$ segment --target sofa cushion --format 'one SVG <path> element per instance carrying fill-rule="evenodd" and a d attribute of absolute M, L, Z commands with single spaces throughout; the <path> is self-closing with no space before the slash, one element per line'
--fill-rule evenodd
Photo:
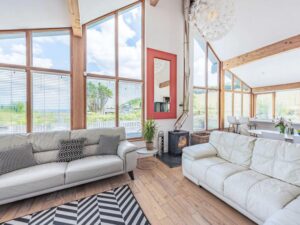
<path fill-rule="evenodd" d="M 246 170 L 248 171 L 243 171 L 235 174 L 227 178 L 224 182 L 224 196 L 228 198 L 239 205 L 243 208 L 246 209 L 247 199 L 248 193 L 251 187 L 257 183 L 265 179 L 266 179 L 270 178 L 266 176 L 251 170 Z"/>
<path fill-rule="evenodd" d="M 66 171 L 66 178 L 65 183 L 68 184 L 87 180 L 119 172 L 123 171 L 123 161 L 120 157 L 111 155 L 106 155 L 108 156 L 92 156 L 77 160 L 73 161 L 69 163 L 68 164 Z"/>
<path fill-rule="evenodd" d="M 50 163 L 48 164 L 44 164 L 26 168 L 22 169 L 12 172 L 0 176 L 0 199 L 3 200 L 37 192 L 63 185 L 64 185 L 64 174 L 68 163 Z"/>
<path fill-rule="evenodd" d="M 102 155 L 117 155 L 118 147 L 118 146 L 120 142 L 120 136 L 118 135 L 102 135 L 100 136 L 99 145 L 99 154 Z"/>
<path fill-rule="evenodd" d="M 208 157 L 210 158 L 205 158 L 197 160 L 192 162 L 191 168 L 191 172 L 192 176 L 196 178 L 199 182 L 203 182 L 202 183 L 206 181 L 206 173 L 209 167 L 210 168 L 212 166 L 224 163 L 226 163 L 226 161 L 218 157 Z"/>
<path fill-rule="evenodd" d="M 271 178 L 260 181 L 251 187 L 248 193 L 247 202 L 247 210 L 261 220 L 264 221 L 277 211 L 281 209 L 295 198 L 300 194 L 300 188 L 296 186 L 286 183 L 276 179 Z"/>
<path fill-rule="evenodd" d="M 292 184 L 300 186 L 300 145 L 281 141 L 265 139 L 258 139 L 255 144 L 252 160 L 251 169 L 263 174 L 273 177 Z"/>
<path fill-rule="evenodd" d="M 183 150 L 183 156 L 191 160 L 195 160 L 209 157 L 216 156 L 217 152 L 215 148 L 210 143 L 204 143 L 206 144 L 201 144 L 185 147 Z"/>
<path fill-rule="evenodd" d="M 0 143 L 1 143 L 0 147 L 0 151 L 5 151 L 9 148 L 13 148 L 22 145 L 27 144 L 29 143 L 28 136 L 27 134 L 15 134 L 11 135 L 0 135 Z"/>
<path fill-rule="evenodd" d="M 249 167 L 250 165 L 254 144 L 256 139 L 255 138 L 241 135 L 232 133 L 217 131 L 215 131 L 211 133 L 209 143 L 213 145 L 217 150 L 218 156 L 226 160 L 239 165 Z"/>
<path fill-rule="evenodd" d="M 119 128 L 103 128 L 91 129 L 85 130 L 87 129 L 79 130 L 75 130 L 71 131 L 71 137 L 72 139 L 81 138 L 86 138 L 87 140 L 86 145 L 95 145 L 99 143 L 100 137 L 102 135 L 119 135 L 120 137 L 120 141 L 124 140 L 126 139 L 125 128 L 121 127 L 117 127 Z"/>
<path fill-rule="evenodd" d="M 0 175 L 11 172 L 17 170 L 37 165 L 33 155 L 32 149 L 32 145 L 30 144 L 25 144 L 9 149 L 6 150 L 8 151 L 0 151 Z"/>
<path fill-rule="evenodd" d="M 83 152 L 84 142 L 87 140 L 84 138 L 80 138 L 78 139 L 62 140 L 60 143 L 58 158 L 57 162 L 69 162 L 75 160 L 77 160 L 83 158 Z"/>
<path fill-rule="evenodd" d="M 29 134 L 29 138 L 31 143 L 33 147 L 33 151 L 36 152 L 40 152 L 54 150 L 58 150 L 60 145 L 60 141 L 63 140 L 69 140 L 70 138 L 70 132 L 68 131 L 56 131 L 52 132 L 32 133 Z"/>
<path fill-rule="evenodd" d="M 284 209 L 278 211 L 277 212 L 267 219 L 267 221 L 262 225 L 299 225 L 300 223 L 300 214 L 295 212 Z"/>
<path fill-rule="evenodd" d="M 224 181 L 229 177 L 233 175 L 242 171 L 246 170 L 246 168 L 232 163 L 227 162 L 225 163 L 219 164 L 209 167 L 207 170 L 205 180 L 206 178 L 206 184 L 221 194 L 225 193 L 224 192 Z"/>

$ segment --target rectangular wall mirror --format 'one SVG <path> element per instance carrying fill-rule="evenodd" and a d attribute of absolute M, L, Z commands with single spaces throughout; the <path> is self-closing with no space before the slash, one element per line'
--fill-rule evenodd
<path fill-rule="evenodd" d="M 169 119 L 176 118 L 176 85 L 177 87 L 176 78 L 176 55 L 152 49 L 148 49 L 147 52 L 147 119 Z"/>

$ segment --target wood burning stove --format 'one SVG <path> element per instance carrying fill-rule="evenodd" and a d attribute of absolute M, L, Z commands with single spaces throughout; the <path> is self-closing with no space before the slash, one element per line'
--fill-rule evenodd
<path fill-rule="evenodd" d="M 189 133 L 188 131 L 180 130 L 177 130 L 173 131 L 169 131 L 168 134 L 168 150 L 169 154 L 174 155 L 181 155 L 182 153 L 182 149 L 187 146 L 189 146 Z"/>

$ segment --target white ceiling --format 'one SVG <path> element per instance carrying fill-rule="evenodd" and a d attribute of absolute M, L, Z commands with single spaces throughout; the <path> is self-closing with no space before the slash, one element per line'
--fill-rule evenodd
<path fill-rule="evenodd" d="M 257 87 L 268 86 L 298 82 L 300 82 L 300 65 L 299 61 L 300 57 L 300 48 L 293 50 L 289 51 L 279 54 L 275 55 L 256 61 L 231 69 L 231 71 L 235 74 L 251 87 Z"/>
<path fill-rule="evenodd" d="M 300 15 L 299 11 L 300 7 L 300 0 L 235 0 L 236 6 L 236 21 L 234 26 L 228 34 L 220 40 L 212 42 L 211 45 L 221 60 L 226 60 L 257 49 L 278 41 L 282 40 L 295 35 L 300 34 L 300 27 L 299 23 L 300 19 Z"/>
<path fill-rule="evenodd" d="M 70 27 L 71 25 L 68 8 L 68 0 L 1 0 L 0 5 L 0 30 L 24 29 L 37 28 L 49 28 Z M 79 0 L 80 15 L 82 24 L 120 8 L 136 1 L 137 0 Z"/>

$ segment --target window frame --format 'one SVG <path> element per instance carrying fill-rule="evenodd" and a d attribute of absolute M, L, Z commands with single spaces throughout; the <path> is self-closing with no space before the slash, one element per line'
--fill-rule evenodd
<path fill-rule="evenodd" d="M 252 103 L 251 105 L 252 99 L 252 90 L 249 85 L 248 85 L 236 76 L 235 74 L 228 70 L 224 71 L 224 82 L 225 80 L 225 73 L 230 73 L 232 77 L 231 84 L 231 90 L 226 90 L 225 87 L 225 81 L 222 87 L 224 91 L 224 95 L 225 97 L 225 93 L 228 92 L 232 93 L 232 116 L 235 116 L 235 104 L 234 97 L 236 93 L 242 94 L 241 95 L 241 116 L 251 116 L 252 108 Z M 245 95 L 248 94 L 250 95 L 250 102 L 249 109 L 250 115 L 244 115 L 244 95 Z M 235 81 L 239 81 L 240 85 L 240 90 L 235 89 L 235 85 L 234 87 Z M 225 128 L 227 118 L 225 118 L 224 119 L 223 126 Z M 247 92 L 244 88 L 244 86 L 247 87 Z M 224 118 L 225 117 L 225 107 L 224 109 Z M 224 96 L 224 100 L 225 102 L 225 98 Z M 226 105 L 226 102 L 225 103 Z"/>
<path fill-rule="evenodd" d="M 0 63 L 1 68 L 18 70 L 19 69 L 25 70 L 26 74 L 26 133 L 32 132 L 33 122 L 32 115 L 33 117 L 32 106 L 33 106 L 32 97 L 33 92 L 32 87 L 32 77 L 34 72 L 48 73 L 55 76 L 57 74 L 64 74 L 70 77 L 70 88 L 71 90 L 72 76 L 72 72 L 73 74 L 72 67 L 73 63 L 72 58 L 72 41 L 73 37 L 72 33 L 71 28 L 45 28 L 41 29 L 22 29 L 7 31 L 0 31 L 0 34 L 25 33 L 26 54 L 25 52 L 26 60 L 26 64 L 24 65 L 12 64 Z M 37 32 L 54 32 L 57 31 L 61 31 L 68 32 L 70 37 L 70 52 L 69 50 L 70 57 L 70 70 L 50 69 L 52 68 L 34 67 L 33 64 L 33 56 L 32 52 L 33 50 L 32 37 L 32 33 Z M 72 97 L 70 94 L 70 118 L 72 117 Z M 70 119 L 70 127 L 72 128 L 72 119 Z"/>
<path fill-rule="evenodd" d="M 212 48 L 209 43 L 204 40 L 199 40 L 204 42 L 205 44 L 205 86 L 195 86 L 193 81 L 193 93 L 195 89 L 206 91 L 205 92 L 205 96 L 206 100 L 205 105 L 205 129 L 201 129 L 201 130 L 193 128 L 194 131 L 207 131 L 216 130 L 220 129 L 221 113 L 221 107 L 220 109 L 221 101 L 221 62 L 220 60 Z M 213 129 L 208 129 L 208 92 L 210 91 L 214 91 L 218 92 L 219 101 L 218 102 L 218 127 Z M 208 73 L 209 75 L 208 68 L 208 57 L 209 51 L 213 54 L 216 59 L 217 60 L 219 65 L 218 68 L 218 88 L 213 88 L 208 86 Z M 192 37 L 197 40 L 197 39 L 202 38 L 197 36 L 198 37 Z M 193 74 L 193 77 L 195 77 L 195 74 Z"/>
<path fill-rule="evenodd" d="M 112 80 L 115 81 L 115 126 L 119 127 L 120 120 L 119 113 L 119 84 L 123 81 L 135 83 L 140 83 L 142 87 L 141 89 L 142 111 L 141 122 L 142 128 L 144 127 L 145 115 L 145 53 L 145 5 L 144 1 L 138 1 L 121 8 L 90 21 L 83 25 L 84 35 L 84 49 L 85 47 L 84 56 L 84 61 L 85 79 L 84 77 L 85 89 L 88 78 Z M 141 61 L 141 79 L 129 78 L 124 77 L 120 76 L 119 66 L 119 28 L 119 19 L 118 17 L 120 13 L 136 6 L 140 4 L 141 10 Z M 114 17 L 115 21 L 115 28 L 114 33 L 115 43 L 115 74 L 114 76 L 99 74 L 91 73 L 87 71 L 87 30 L 88 26 L 98 22 L 104 20 L 109 17 Z M 84 127 L 87 128 L 87 90 L 85 90 L 84 117 Z M 129 138 L 130 141 L 141 140 L 144 138 L 140 137 Z"/>

